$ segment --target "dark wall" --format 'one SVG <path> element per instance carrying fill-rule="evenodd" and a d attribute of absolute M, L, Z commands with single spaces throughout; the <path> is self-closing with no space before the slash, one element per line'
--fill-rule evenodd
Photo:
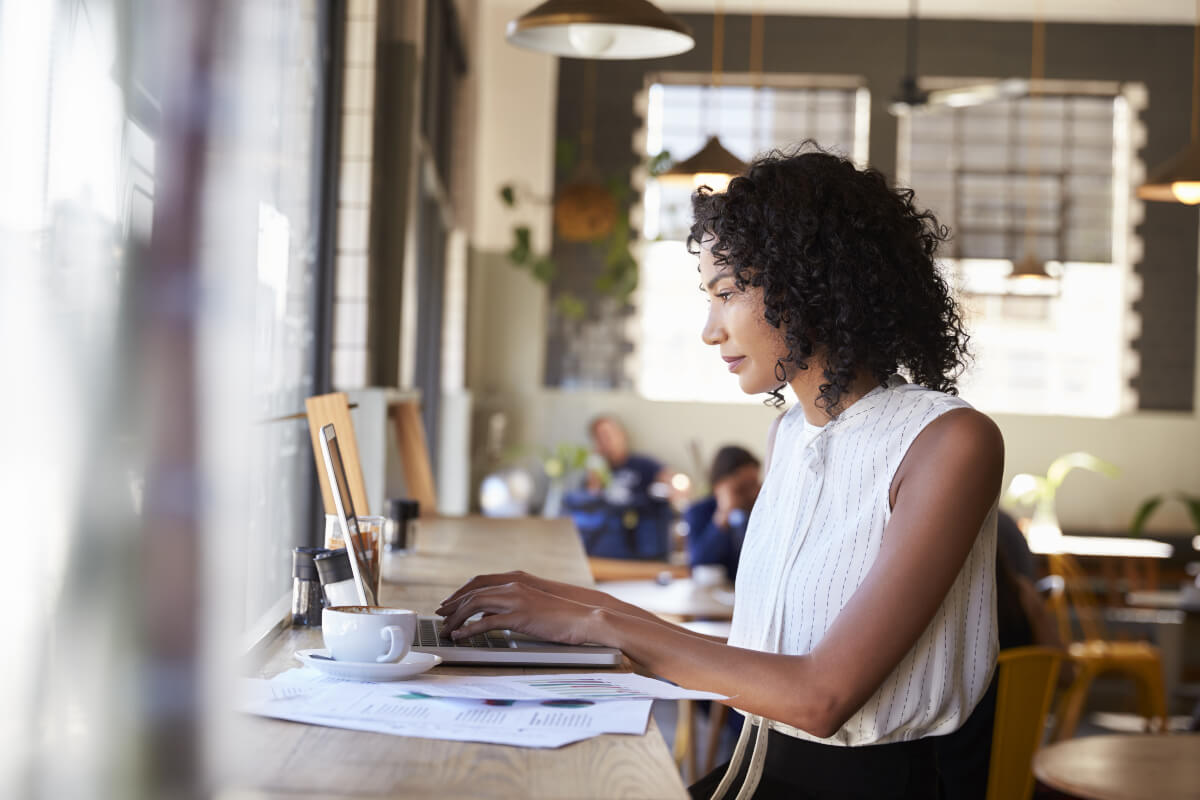
<path fill-rule="evenodd" d="M 1142 298 L 1134 307 L 1141 316 L 1141 334 L 1134 342 L 1141 359 L 1141 372 L 1133 381 L 1141 410 L 1192 410 L 1196 357 L 1197 209 L 1172 204 L 1146 203 L 1144 222 L 1136 229 L 1144 243 L 1143 259 L 1134 268 L 1143 278 Z M 1045 77 L 1140 82 L 1148 87 L 1149 103 L 1141 118 L 1146 128 L 1146 144 L 1138 154 L 1149 170 L 1184 147 L 1189 133 L 1192 28 L 1179 26 L 1047 24 Z M 886 107 L 896 92 L 905 64 L 905 19 L 769 17 L 765 20 L 764 71 L 787 73 L 831 73 L 863 76 L 871 93 L 870 163 L 890 175 L 895 174 L 897 125 Z M 710 16 L 679 15 L 692 27 L 697 43 L 692 51 L 672 58 L 630 62 L 597 61 L 596 162 L 604 174 L 627 176 L 637 162 L 630 143 L 642 121 L 634 116 L 633 100 L 648 72 L 711 70 L 713 20 Z M 918 71 L 921 75 L 959 77 L 1012 77 L 1030 74 L 1032 27 L 1030 23 L 931 20 L 920 22 Z M 559 139 L 579 137 L 584 64 L 581 60 L 561 59 L 556 134 Z M 586 248 L 555 242 L 554 253 L 561 270 L 556 286 L 587 295 L 600 258 Z M 749 16 L 728 16 L 725 24 L 724 71 L 748 72 Z M 553 332 L 548 347 L 546 378 L 548 384 L 561 383 L 563 344 Z M 590 314 L 601 314 L 593 302 Z"/>

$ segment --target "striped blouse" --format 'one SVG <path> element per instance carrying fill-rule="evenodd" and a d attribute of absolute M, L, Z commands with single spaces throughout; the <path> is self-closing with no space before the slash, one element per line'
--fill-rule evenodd
<path fill-rule="evenodd" d="M 895 375 L 886 387 L 877 387 L 821 428 L 808 424 L 798 403 L 780 420 L 765 482 L 751 514 L 738 572 L 730 645 L 771 652 L 804 655 L 817 645 L 865 577 L 877 556 L 890 515 L 889 492 L 894 474 L 911 443 L 927 425 L 946 411 L 969 406 L 962 399 L 905 382 Z M 997 512 L 993 506 L 957 578 L 925 632 L 864 706 L 827 740 L 772 720 L 771 727 L 791 736 L 836 745 L 853 746 L 901 741 L 949 733 L 960 727 L 988 688 L 998 651 L 994 587 Z"/>

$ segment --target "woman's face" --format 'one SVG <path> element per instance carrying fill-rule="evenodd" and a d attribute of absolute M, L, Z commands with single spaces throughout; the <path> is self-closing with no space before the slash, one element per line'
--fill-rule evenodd
<path fill-rule="evenodd" d="M 717 346 L 721 356 L 730 371 L 737 375 L 741 390 L 748 394 L 764 393 L 778 388 L 782 382 L 776 374 L 776 363 L 788 354 L 782 331 L 770 325 L 764 317 L 764 307 L 761 287 L 748 287 L 738 290 L 731 267 L 715 265 L 709 239 L 702 244 L 700 255 L 701 288 L 708 297 L 710 305 L 707 320 L 702 332 L 702 339 L 707 344 Z"/>

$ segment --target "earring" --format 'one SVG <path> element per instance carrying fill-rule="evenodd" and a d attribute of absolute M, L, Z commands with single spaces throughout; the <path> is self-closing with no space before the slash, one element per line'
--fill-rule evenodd
<path fill-rule="evenodd" d="M 777 359 L 775 367 L 775 378 L 782 383 L 786 383 L 787 378 L 786 374 L 786 370 L 781 359 Z"/>

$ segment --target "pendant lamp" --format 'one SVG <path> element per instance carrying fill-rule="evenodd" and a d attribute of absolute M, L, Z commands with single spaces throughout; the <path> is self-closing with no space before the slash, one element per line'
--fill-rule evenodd
<path fill-rule="evenodd" d="M 1057 295 L 1059 290 L 1059 280 L 1047 272 L 1045 263 L 1030 253 L 1014 265 L 1006 279 L 1006 294 L 1012 295 L 1050 297 Z"/>
<path fill-rule="evenodd" d="M 723 191 L 733 177 L 746 172 L 747 165 L 723 146 L 716 135 L 712 135 L 707 140 L 705 145 L 693 156 L 675 165 L 659 178 L 681 182 L 688 181 L 696 187 L 706 185 L 717 191 Z"/>
<path fill-rule="evenodd" d="M 1137 196 L 1144 200 L 1181 203 L 1189 205 L 1200 204 L 1200 0 L 1198 0 L 1197 16 L 1193 40 L 1193 75 L 1191 107 L 1191 139 L 1187 147 L 1151 172 L 1146 182 L 1137 189 Z"/>
<path fill-rule="evenodd" d="M 1040 100 L 1045 69 L 1045 23 L 1040 17 L 1033 20 L 1032 56 L 1030 88 L 1032 117 L 1028 177 L 1028 192 L 1026 206 L 1026 228 L 1024 242 L 1025 256 L 1014 264 L 1006 280 L 1006 294 L 1051 297 L 1059 294 L 1060 284 L 1058 279 L 1047 272 L 1045 263 L 1036 255 L 1035 236 L 1035 222 L 1037 215 L 1037 181 L 1040 173 L 1039 136 L 1038 126 L 1039 122 Z"/>
<path fill-rule="evenodd" d="M 718 192 L 724 191 L 731 179 L 749 169 L 747 164 L 727 150 L 721 143 L 716 133 L 710 135 L 705 144 L 696 154 L 676 164 L 660 176 L 659 180 L 674 183 L 689 183 L 696 188 L 705 185 Z M 705 99 L 710 91 L 719 90 L 722 64 L 724 16 L 719 6 L 714 16 L 713 65 L 712 89 L 704 89 Z"/>
<path fill-rule="evenodd" d="M 506 37 L 510 43 L 523 48 L 565 57 L 593 59 L 640 59 L 670 56 L 691 50 L 695 46 L 690 29 L 680 21 L 668 15 L 646 0 L 549 0 L 508 23 Z"/>

